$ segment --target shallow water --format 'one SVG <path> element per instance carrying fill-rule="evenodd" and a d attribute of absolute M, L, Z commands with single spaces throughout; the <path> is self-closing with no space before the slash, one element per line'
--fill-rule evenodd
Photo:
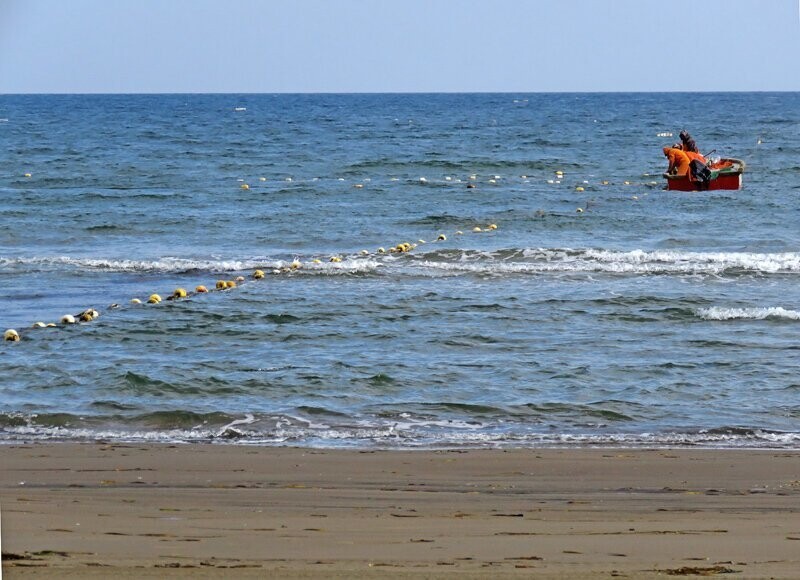
<path fill-rule="evenodd" d="M 800 380 L 797 373 L 800 258 L 800 163 L 800 93 L 762 94 L 313 95 L 0 96 L 0 327 L 20 329 L 24 340 L 0 346 L 0 438 L 219 440 L 255 443 L 349 446 L 449 446 L 585 444 L 800 447 Z M 737 192 L 682 193 L 662 191 L 663 147 L 686 126 L 704 149 L 746 160 L 745 187 Z M 267 278 L 226 291 L 150 306 L 130 306 L 129 299 L 249 274 L 256 268 L 268 270 Z M 102 312 L 92 324 L 31 331 L 33 321 L 53 322 L 91 306 Z M 409 254 L 377 254 L 376 249 L 406 241 L 419 243 Z M 304 264 L 300 271 L 270 274 L 296 258 Z M 499 229 L 472 233 L 493 223 Z"/>

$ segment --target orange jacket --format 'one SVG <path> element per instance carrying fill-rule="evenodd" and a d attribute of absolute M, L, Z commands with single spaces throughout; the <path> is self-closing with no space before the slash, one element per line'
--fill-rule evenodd
<path fill-rule="evenodd" d="M 687 155 L 687 153 L 679 149 L 668 147 L 663 147 L 664 154 L 669 161 L 668 173 L 672 173 L 677 168 L 676 175 L 685 175 L 689 173 L 690 169 L 690 159 Z"/>
<path fill-rule="evenodd" d="M 689 157 L 690 161 L 694 160 L 698 160 L 705 165 L 707 162 L 706 160 L 701 154 L 693 152 L 688 151 L 684 151 L 685 154 Z"/>

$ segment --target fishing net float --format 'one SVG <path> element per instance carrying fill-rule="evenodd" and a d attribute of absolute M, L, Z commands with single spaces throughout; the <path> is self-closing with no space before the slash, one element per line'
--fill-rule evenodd
<path fill-rule="evenodd" d="M 40 329 L 91 323 L 99 317 L 101 312 L 91 306 L 77 314 L 67 314 L 61 317 L 58 324 L 54 323 L 35 322 L 29 329 L 25 330 L 22 334 L 15 329 L 9 329 L 4 332 L 3 338 L 5 342 L 19 342 L 27 332 Z M 240 275 L 231 280 L 217 279 L 213 290 L 209 290 L 205 285 L 196 285 L 194 292 L 189 292 L 184 287 L 179 287 L 166 297 L 166 301 L 179 301 L 190 297 L 215 291 L 219 292 L 232 290 L 246 282 L 246 278 Z M 418 243 L 402 242 L 387 249 L 381 247 L 376 250 L 375 254 L 398 254 L 409 253 L 420 245 L 426 244 L 425 240 L 419 239 Z M 152 293 L 144 302 L 136 296 L 129 301 L 132 306 L 139 306 L 145 304 L 156 306 L 164 301 L 159 293 Z M 293 272 L 302 269 L 303 265 L 299 259 L 295 258 L 289 265 L 271 270 L 275 274 L 281 274 Z M 471 230 L 476 233 L 492 231 L 498 229 L 497 224 L 493 223 L 482 228 L 478 225 Z M 264 280 L 265 276 L 264 270 L 256 269 L 249 277 L 254 281 Z M 341 263 L 343 259 L 340 255 L 334 255 L 329 258 L 329 263 Z M 442 242 L 447 240 L 446 234 L 441 233 L 436 236 L 435 242 Z M 371 255 L 369 250 L 361 250 L 358 255 L 365 256 Z M 309 262 L 314 265 L 323 263 L 318 258 L 314 258 Z M 120 309 L 120 305 L 115 303 L 109 306 L 108 310 Z M 457 230 L 454 235 L 463 235 L 462 230 Z"/>

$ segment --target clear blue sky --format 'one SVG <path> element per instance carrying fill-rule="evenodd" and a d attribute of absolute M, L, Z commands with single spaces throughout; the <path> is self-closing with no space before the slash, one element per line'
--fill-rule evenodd
<path fill-rule="evenodd" d="M 800 90 L 800 0 L 0 0 L 0 93 L 167 92 L 320 92 L 559 91 Z"/>

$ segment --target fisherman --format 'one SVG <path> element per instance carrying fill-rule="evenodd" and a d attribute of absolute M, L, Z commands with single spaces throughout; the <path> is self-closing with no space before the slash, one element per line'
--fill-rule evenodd
<path fill-rule="evenodd" d="M 700 164 L 704 165 L 708 164 L 704 156 L 698 152 L 688 151 L 684 149 L 684 145 L 680 143 L 676 143 L 672 145 L 672 149 L 678 149 L 682 151 L 689 158 L 690 162 L 697 160 Z"/>
<path fill-rule="evenodd" d="M 664 147 L 663 149 L 664 155 L 668 158 L 669 164 L 667 171 L 667 173 L 678 175 L 685 175 L 689 173 L 690 169 L 690 159 L 686 153 L 679 148 L 673 147 Z"/>
<path fill-rule="evenodd" d="M 680 132 L 679 136 L 681 140 L 682 144 L 681 148 L 684 152 L 691 153 L 689 152 L 699 154 L 700 152 L 695 141 L 685 129 Z"/>

